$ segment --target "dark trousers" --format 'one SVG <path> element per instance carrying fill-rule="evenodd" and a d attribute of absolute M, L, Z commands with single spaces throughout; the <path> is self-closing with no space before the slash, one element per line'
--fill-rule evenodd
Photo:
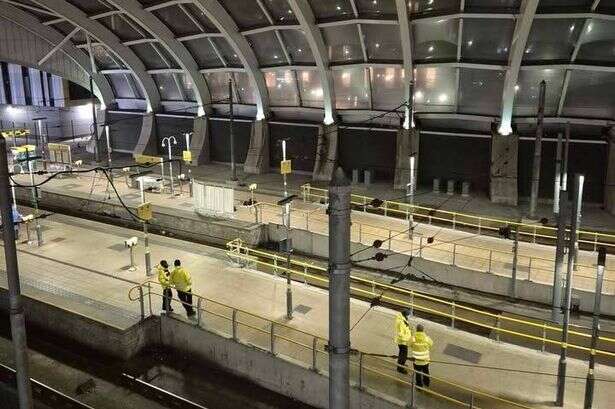
<path fill-rule="evenodd" d="M 192 295 L 191 290 L 185 292 L 177 290 L 178 296 L 180 300 L 181 300 L 184 307 L 188 316 L 192 316 L 196 313 L 195 312 L 192 306 Z"/>
<path fill-rule="evenodd" d="M 407 345 L 404 345 L 398 344 L 399 350 L 397 362 L 398 364 L 397 371 L 401 373 L 407 373 L 407 371 L 405 367 L 404 366 L 407 360 L 408 354 L 408 349 Z"/>
<path fill-rule="evenodd" d="M 173 296 L 171 288 L 164 288 L 163 291 L 163 298 L 162 307 L 163 311 L 174 311 L 171 307 L 171 301 Z"/>
<path fill-rule="evenodd" d="M 414 364 L 414 368 L 416 376 L 416 385 L 419 387 L 429 387 L 430 383 L 429 370 L 429 364 L 425 365 L 418 365 Z"/>

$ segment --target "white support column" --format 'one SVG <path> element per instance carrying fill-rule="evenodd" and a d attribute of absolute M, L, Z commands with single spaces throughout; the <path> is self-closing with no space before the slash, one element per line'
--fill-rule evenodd
<path fill-rule="evenodd" d="M 412 33 L 409 20 L 407 4 L 407 1 L 403 0 L 395 0 L 396 4 L 400 31 L 403 59 L 404 77 L 405 89 L 404 96 L 408 96 L 410 93 L 411 84 L 414 80 L 414 73 L 412 57 Z M 404 129 L 409 129 L 413 127 L 412 112 L 411 114 L 409 106 L 407 106 L 405 110 L 405 116 Z"/>

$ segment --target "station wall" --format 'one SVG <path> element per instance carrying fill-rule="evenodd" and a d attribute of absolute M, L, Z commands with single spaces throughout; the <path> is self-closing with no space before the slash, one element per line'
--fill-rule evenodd
<path fill-rule="evenodd" d="M 314 126 L 298 126 L 278 124 L 270 124 L 270 159 L 271 167 L 277 170 L 282 157 L 281 139 L 289 139 L 287 146 L 287 158 L 291 159 L 294 170 L 305 172 L 312 172 L 314 168 L 318 134 L 319 134 L 319 128 Z"/>
<path fill-rule="evenodd" d="M 372 178 L 374 182 L 384 182 L 393 180 L 395 171 L 396 143 L 396 133 L 387 131 L 347 129 L 342 128 L 339 132 L 340 143 L 339 147 L 340 159 L 343 168 L 348 176 L 352 175 L 352 169 L 368 170 L 367 169 L 374 171 Z"/>
<path fill-rule="evenodd" d="M 110 125 L 110 140 L 112 149 L 116 150 L 132 152 L 134 149 L 138 140 L 142 125 L 143 116 L 139 115 L 112 113 L 107 113 L 107 121 Z"/>
<path fill-rule="evenodd" d="M 175 156 L 181 156 L 186 147 L 185 132 L 192 132 L 194 125 L 194 120 L 190 118 L 169 117 L 157 116 L 155 121 L 156 125 L 156 133 L 158 141 L 157 146 L 158 154 L 164 156 L 168 155 L 168 148 L 163 148 L 162 143 L 163 139 L 170 136 L 175 136 L 178 145 L 171 145 L 172 149 L 172 154 Z"/>
<path fill-rule="evenodd" d="M 230 163 L 231 159 L 230 152 L 229 127 L 229 121 L 223 120 L 210 120 L 211 160 L 217 162 L 226 162 Z M 244 163 L 247 155 L 250 139 L 252 122 L 238 122 L 234 122 L 235 147 L 236 163 Z"/>

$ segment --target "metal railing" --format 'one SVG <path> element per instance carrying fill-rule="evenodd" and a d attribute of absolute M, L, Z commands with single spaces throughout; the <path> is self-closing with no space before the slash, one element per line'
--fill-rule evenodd
<path fill-rule="evenodd" d="M 520 319 L 467 306 L 462 303 L 444 300 L 427 294 L 356 276 L 351 274 L 351 293 L 360 297 L 371 298 L 380 297 L 385 302 L 413 311 L 418 311 L 449 320 L 452 327 L 455 327 L 456 321 L 489 330 L 495 334 L 496 341 L 500 341 L 503 335 L 538 343 L 542 352 L 549 346 L 564 347 L 584 353 L 591 353 L 610 358 L 615 358 L 615 352 L 599 349 L 593 351 L 588 347 L 570 342 L 565 345 L 555 337 L 560 338 L 562 330 L 560 326 L 548 321 L 533 321 L 529 319 Z M 291 269 L 286 269 L 286 257 L 265 251 L 248 248 L 239 238 L 227 243 L 227 255 L 234 261 L 260 266 L 270 270 L 274 273 L 290 271 L 291 277 L 298 281 L 309 282 L 328 287 L 327 268 L 291 258 Z M 574 329 L 569 331 L 571 335 L 587 341 L 591 340 L 591 335 Z M 603 346 L 612 346 L 615 350 L 615 338 L 600 336 L 599 340 Z M 512 327 L 522 327 L 520 331 L 505 328 L 506 324 Z"/>
<path fill-rule="evenodd" d="M 485 217 L 457 212 L 448 211 L 395 201 L 385 200 L 378 209 L 369 209 L 369 204 L 374 198 L 361 195 L 351 194 L 351 204 L 362 208 L 365 212 L 369 211 L 398 218 L 407 219 L 410 213 L 416 220 L 425 221 L 429 224 L 436 223 L 450 226 L 454 229 L 465 228 L 474 230 L 481 234 L 485 234 L 490 231 L 495 233 L 502 227 L 510 226 L 514 228 L 518 226 L 520 236 L 525 238 L 534 243 L 540 238 L 550 244 L 555 244 L 557 233 L 557 228 L 543 225 L 527 224 L 516 221 L 490 217 Z M 609 252 L 615 252 L 615 235 L 595 231 L 579 230 L 578 235 L 579 245 L 583 245 L 596 251 L 598 246 L 605 246 Z M 314 187 L 309 184 L 305 184 L 301 188 L 304 201 L 328 202 L 328 190 Z"/>
<path fill-rule="evenodd" d="M 326 373 L 328 369 L 327 339 L 320 336 L 199 295 L 193 294 L 197 316 L 194 325 L 214 331 L 241 343 L 253 346 L 268 352 L 280 358 L 304 365 L 319 373 Z M 400 389 L 395 385 L 410 387 L 410 403 L 414 404 L 418 390 L 427 396 L 446 401 L 462 407 L 478 409 L 492 407 L 496 402 L 499 408 L 514 408 L 531 409 L 530 407 L 475 388 L 471 388 L 438 376 L 430 375 L 432 385 L 428 388 L 417 386 L 414 382 L 414 371 L 412 367 L 405 366 L 411 376 L 397 374 L 398 365 L 395 361 L 353 349 L 350 357 L 351 375 L 350 383 L 363 390 L 371 390 L 396 399 L 407 400 L 406 388 Z M 152 315 L 152 296 L 163 297 L 160 285 L 152 280 L 132 287 L 128 294 L 130 301 L 139 301 L 144 319 L 148 304 Z"/>
<path fill-rule="evenodd" d="M 513 256 L 510 251 L 504 251 L 460 243 L 463 239 L 447 241 L 435 239 L 428 244 L 425 236 L 418 232 L 413 233 L 412 238 L 408 237 L 407 229 L 402 230 L 365 223 L 353 220 L 351 227 L 351 241 L 369 245 L 376 240 L 384 240 L 383 249 L 427 259 L 449 265 L 456 266 L 484 273 L 512 276 L 513 266 Z M 516 267 L 518 279 L 552 285 L 555 263 L 554 259 L 518 254 Z M 293 208 L 291 214 L 291 226 L 328 235 L 328 219 L 321 209 L 311 211 Z M 595 266 L 578 260 L 575 266 L 575 288 L 593 291 L 595 286 Z M 256 222 L 262 223 L 267 219 L 276 223 L 282 224 L 282 207 L 271 203 L 262 202 L 252 206 Z M 605 293 L 615 293 L 615 278 L 615 270 L 606 268 L 604 281 L 605 285 L 603 289 Z"/>

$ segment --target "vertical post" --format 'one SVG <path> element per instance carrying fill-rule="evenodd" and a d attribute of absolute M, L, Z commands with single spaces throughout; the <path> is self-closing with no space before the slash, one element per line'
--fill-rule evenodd
<path fill-rule="evenodd" d="M 409 226 L 408 235 L 409 239 L 412 239 L 413 233 L 413 209 L 415 190 L 416 188 L 414 167 L 415 165 L 415 157 L 413 153 L 409 158 L 410 173 L 410 177 L 408 193 L 409 213 L 408 218 Z"/>
<path fill-rule="evenodd" d="M 290 202 L 284 205 L 285 210 L 286 244 L 286 278 L 287 284 L 286 293 L 287 315 L 287 319 L 293 319 L 292 313 L 293 307 L 292 294 L 291 265 L 291 256 L 290 229 Z"/>
<path fill-rule="evenodd" d="M 189 151 L 190 151 L 190 133 L 188 132 L 185 133 L 186 145 L 186 150 Z"/>
<path fill-rule="evenodd" d="M 566 228 L 564 212 L 564 205 L 560 204 L 558 207 L 558 211 L 555 215 L 557 223 L 557 234 L 553 285 L 552 300 L 552 321 L 559 323 L 562 321 L 562 283 L 563 285 L 562 277 L 563 265 L 564 261 Z M 561 197 L 565 192 L 560 185 L 560 194 L 557 196 Z"/>
<path fill-rule="evenodd" d="M 571 227 L 569 243 L 569 253 L 567 267 L 566 289 L 562 337 L 562 344 L 558 369 L 556 404 L 558 406 L 563 406 L 565 390 L 566 368 L 567 363 L 566 358 L 568 338 L 570 313 L 572 290 L 572 281 L 574 257 L 573 256 L 577 238 L 577 233 L 580 223 L 584 176 L 576 173 L 575 178 L 575 194 L 571 218 Z"/>
<path fill-rule="evenodd" d="M 74 121 L 72 118 L 70 121 L 71 130 L 71 134 L 73 142 L 75 141 L 75 136 Z"/>
<path fill-rule="evenodd" d="M 171 196 L 174 196 L 174 189 L 173 174 L 172 155 L 172 151 L 171 140 L 169 140 L 168 145 L 168 152 L 169 166 L 170 180 Z M 172 140 L 175 140 L 174 136 Z"/>
<path fill-rule="evenodd" d="M 164 190 L 164 180 L 165 176 L 164 171 L 164 159 L 161 155 L 160 161 L 161 169 L 161 180 L 160 193 L 162 194 Z"/>
<path fill-rule="evenodd" d="M 553 208 L 553 212 L 556 216 L 559 212 L 560 204 L 561 174 L 562 174 L 562 141 L 563 137 L 562 133 L 558 133 L 556 152 L 555 174 L 554 183 Z"/>
<path fill-rule="evenodd" d="M 591 409 L 592 407 L 594 394 L 594 384 L 595 380 L 594 375 L 595 360 L 596 348 L 600 329 L 599 325 L 603 282 L 606 257 L 606 248 L 601 246 L 598 250 L 598 257 L 596 283 L 595 296 L 595 301 L 593 315 L 592 336 L 591 341 L 589 363 L 585 392 L 584 409 Z"/>
<path fill-rule="evenodd" d="M 106 142 L 107 152 L 107 160 L 109 169 L 112 165 L 112 153 L 110 135 L 110 129 L 109 125 L 105 125 Z M 112 171 L 110 171 L 110 175 L 112 179 Z"/>
<path fill-rule="evenodd" d="M 349 355 L 350 345 L 349 322 L 349 301 L 350 289 L 349 284 L 350 262 L 350 209 L 351 187 L 342 169 L 338 167 L 335 172 L 329 187 L 329 270 L 330 283 L 329 302 L 329 407 L 337 409 L 349 409 Z"/>
<path fill-rule="evenodd" d="M 230 118 L 229 127 L 230 144 L 231 166 L 232 175 L 231 177 L 231 181 L 237 181 L 236 167 L 235 158 L 235 152 L 234 127 L 234 117 L 233 94 L 233 86 L 232 79 L 229 78 L 228 86 L 229 100 L 229 120 Z"/>
<path fill-rule="evenodd" d="M 287 180 L 287 174 L 283 172 L 283 181 L 284 193 L 284 197 L 288 197 Z M 287 156 L 286 155 L 286 140 L 282 140 L 282 161 L 286 161 Z"/>
<path fill-rule="evenodd" d="M 20 290 L 20 286 L 17 255 L 16 251 L 14 223 L 11 205 L 11 193 L 9 185 L 9 176 L 6 144 L 6 140 L 0 136 L 0 213 L 4 223 L 3 236 L 7 278 L 9 294 L 10 324 L 13 344 L 16 369 L 17 390 L 20 409 L 32 409 L 33 405 L 28 363 L 28 355 L 25 318 Z"/>
<path fill-rule="evenodd" d="M 540 84 L 539 104 L 538 109 L 537 127 L 534 151 L 534 157 L 532 173 L 532 179 L 530 203 L 529 216 L 531 218 L 536 218 L 536 209 L 539 191 L 540 171 L 542 148 L 542 140 L 544 128 L 544 112 L 545 104 L 546 82 L 543 80 Z"/>
<path fill-rule="evenodd" d="M 567 191 L 568 173 L 569 148 L 571 134 L 570 129 L 570 123 L 566 123 L 565 130 L 564 158 L 562 166 L 562 190 Z"/>
<path fill-rule="evenodd" d="M 511 289 L 511 296 L 513 299 L 517 299 L 517 281 L 518 259 L 519 233 L 519 224 L 515 224 L 515 234 L 513 248 L 513 261 L 512 266 Z"/>
<path fill-rule="evenodd" d="M 153 274 L 151 263 L 151 254 L 149 244 L 148 221 L 144 220 L 143 223 L 144 248 L 145 252 L 145 262 L 146 276 L 149 276 Z M 143 185 L 143 180 L 141 176 L 139 180 L 141 199 L 141 204 L 145 204 L 145 193 Z"/>
<path fill-rule="evenodd" d="M 93 79 L 90 75 L 89 81 L 91 97 L 92 115 L 93 123 L 92 128 L 93 126 L 93 134 L 92 138 L 94 142 L 95 162 L 100 162 L 99 144 L 97 119 L 95 98 L 93 86 Z"/>
<path fill-rule="evenodd" d="M 29 155 L 29 149 L 26 149 L 26 157 L 30 178 L 32 198 L 33 206 L 34 206 L 35 226 L 37 238 L 37 246 L 42 246 L 43 242 L 42 231 L 40 223 L 39 213 L 38 198 L 37 187 L 34 186 L 35 184 L 34 176 L 32 166 L 32 160 Z"/>

